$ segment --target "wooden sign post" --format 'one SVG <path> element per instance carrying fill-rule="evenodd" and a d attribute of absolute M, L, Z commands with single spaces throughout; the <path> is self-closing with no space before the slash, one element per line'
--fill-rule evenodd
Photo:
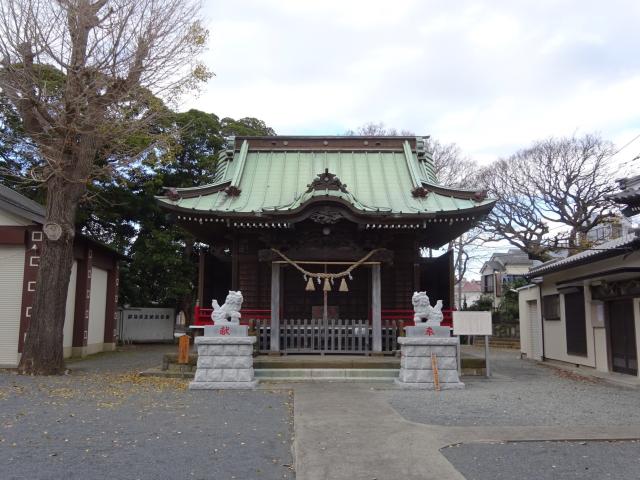
<path fill-rule="evenodd" d="M 189 351 L 190 337 L 187 335 L 183 335 L 179 337 L 178 352 L 178 364 L 187 364 L 189 361 Z"/>
<path fill-rule="evenodd" d="M 431 353 L 432 370 L 433 374 L 433 379 L 434 387 L 436 391 L 440 391 L 439 376 L 437 364 L 437 357 L 435 353 Z"/>

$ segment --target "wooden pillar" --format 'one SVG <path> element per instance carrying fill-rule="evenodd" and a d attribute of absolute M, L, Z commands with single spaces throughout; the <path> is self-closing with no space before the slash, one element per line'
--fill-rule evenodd
<path fill-rule="evenodd" d="M 280 350 L 279 334 L 280 318 L 280 276 L 281 266 L 277 263 L 272 263 L 271 280 L 271 329 L 270 348 L 271 352 L 279 352 Z"/>
<path fill-rule="evenodd" d="M 112 269 L 108 271 L 106 299 L 105 324 L 104 331 L 104 344 L 114 344 L 117 330 L 117 320 L 118 284 L 119 286 L 118 266 L 116 262 Z"/>
<path fill-rule="evenodd" d="M 198 280 L 197 301 L 197 305 L 201 307 L 205 307 L 203 295 L 204 295 L 204 288 L 205 266 L 205 258 L 206 254 L 201 250 L 199 254 L 198 269 Z"/>
<path fill-rule="evenodd" d="M 448 260 L 449 272 L 449 304 L 444 307 L 451 309 L 455 308 L 455 269 L 453 249 L 448 251 L 449 256 Z"/>
<path fill-rule="evenodd" d="M 77 267 L 74 318 L 72 349 L 72 356 L 82 356 L 86 355 L 86 351 L 88 332 L 90 301 L 91 284 L 92 262 L 92 250 L 85 247 L 84 258 L 77 261 Z"/>
<path fill-rule="evenodd" d="M 232 259 L 232 265 L 231 290 L 239 290 L 239 240 L 237 236 L 233 238 L 231 251 Z"/>
<path fill-rule="evenodd" d="M 375 353 L 382 353 L 382 334 L 381 330 L 382 326 L 381 321 L 381 285 L 380 264 L 375 264 L 371 266 L 372 276 L 372 283 L 371 281 L 372 288 L 371 292 L 372 304 L 372 318 L 373 340 L 372 351 Z"/>

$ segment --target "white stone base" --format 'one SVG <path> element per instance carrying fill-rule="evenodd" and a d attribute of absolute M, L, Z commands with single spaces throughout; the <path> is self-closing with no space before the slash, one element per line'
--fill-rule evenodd
<path fill-rule="evenodd" d="M 198 352 L 198 361 L 194 379 L 189 385 L 189 389 L 195 390 L 212 389 L 250 389 L 255 388 L 258 382 L 254 377 L 253 360 L 253 345 L 256 341 L 257 337 L 241 336 L 216 336 L 214 337 L 196 337 L 195 342 Z"/>
<path fill-rule="evenodd" d="M 401 346 L 401 367 L 399 377 L 395 381 L 396 385 L 408 389 L 435 390 L 431 353 L 435 354 L 438 371 L 438 383 L 441 390 L 464 388 L 464 384 L 459 380 L 458 369 L 459 338 L 455 337 L 412 336 L 398 338 L 398 342 Z"/>
<path fill-rule="evenodd" d="M 258 380 L 254 380 L 247 382 L 196 382 L 194 381 L 190 382 L 189 387 L 190 390 L 207 390 L 230 389 L 254 389 L 258 384 Z"/>

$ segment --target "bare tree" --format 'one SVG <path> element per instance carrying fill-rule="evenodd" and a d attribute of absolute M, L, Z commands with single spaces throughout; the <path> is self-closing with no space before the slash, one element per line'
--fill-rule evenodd
<path fill-rule="evenodd" d="M 473 262 L 483 259 L 484 255 L 477 249 L 484 243 L 484 231 L 480 228 L 476 227 L 461 235 L 455 240 L 449 243 L 449 247 L 454 253 L 454 284 L 458 294 L 459 303 L 457 308 L 462 308 L 462 290 L 464 278 Z"/>
<path fill-rule="evenodd" d="M 536 203 L 537 210 L 542 218 L 551 222 L 561 222 L 570 228 L 567 237 L 569 248 L 579 247 L 580 237 L 610 217 L 612 202 L 606 197 L 615 191 L 614 174 L 606 160 L 614 154 L 614 145 L 596 135 L 586 135 L 580 138 L 549 139 L 537 143 L 531 148 L 520 153 L 523 160 L 533 165 L 534 171 L 531 180 L 533 191 L 541 201 Z"/>
<path fill-rule="evenodd" d="M 586 135 L 579 138 L 551 138 L 534 143 L 531 147 L 520 151 L 508 158 L 500 160 L 483 170 L 479 177 L 491 195 L 499 200 L 485 224 L 485 230 L 496 237 L 504 239 L 528 253 L 531 258 L 545 260 L 558 242 L 566 242 L 569 248 L 574 250 L 580 248 L 580 237 L 609 218 L 612 205 L 606 196 L 614 191 L 613 174 L 607 161 L 615 151 L 613 145 L 596 135 Z M 549 223 L 557 223 L 566 226 L 565 231 L 555 235 L 550 235 Z"/>
<path fill-rule="evenodd" d="M 528 194 L 523 194 L 523 190 L 528 190 L 529 165 L 507 160 L 499 160 L 482 170 L 478 177 L 481 184 L 487 189 L 489 196 L 498 200 L 491 213 L 482 223 L 482 227 L 489 240 L 497 240 L 504 239 L 527 253 L 531 259 L 548 260 L 548 253 L 550 249 L 546 243 L 546 237 L 549 231 L 547 224 L 536 211 L 535 203 L 536 198 Z"/>
<path fill-rule="evenodd" d="M 45 233 L 31 319 L 19 368 L 22 373 L 55 374 L 64 371 L 62 342 L 66 297 L 73 260 L 76 207 L 87 191 L 87 185 L 98 175 L 109 175 L 119 162 L 142 156 L 156 148 L 150 126 L 157 123 L 165 108 L 157 96 L 173 100 L 209 77 L 209 72 L 195 60 L 205 47 L 207 36 L 199 21 L 199 3 L 192 0 L 3 0 L 0 4 L 0 86 L 20 115 L 26 133 L 37 147 L 44 163 L 31 173 L 46 189 Z"/>
<path fill-rule="evenodd" d="M 470 188 L 475 187 L 474 183 L 478 169 L 477 163 L 464 155 L 459 146 L 455 143 L 444 144 L 436 139 L 429 138 L 427 141 L 427 149 L 430 153 L 434 163 L 436 177 L 441 185 L 464 188 L 468 187 Z"/>
<path fill-rule="evenodd" d="M 478 168 L 475 162 L 464 155 L 458 145 L 454 143 L 442 143 L 438 140 L 427 137 L 426 148 L 430 154 L 433 161 L 436 175 L 438 181 L 441 185 L 465 188 L 474 186 L 472 183 Z M 344 135 L 351 136 L 415 136 L 415 133 L 409 130 L 399 130 L 392 127 L 388 127 L 382 122 L 368 122 L 353 130 L 347 130 Z"/>
<path fill-rule="evenodd" d="M 412 136 L 416 134 L 408 130 L 400 130 L 391 127 L 387 127 L 383 122 L 369 122 L 362 125 L 355 130 L 347 130 L 344 135 L 351 136 Z"/>

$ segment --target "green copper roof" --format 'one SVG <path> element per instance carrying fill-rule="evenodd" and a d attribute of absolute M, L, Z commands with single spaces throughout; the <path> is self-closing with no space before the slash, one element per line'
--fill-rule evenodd
<path fill-rule="evenodd" d="M 376 212 L 403 215 L 414 215 L 469 210 L 494 203 L 481 196 L 474 196 L 475 192 L 451 189 L 438 185 L 431 159 L 418 149 L 420 144 L 415 142 L 413 149 L 407 139 L 396 139 L 392 146 L 372 147 L 347 149 L 344 145 L 331 148 L 331 142 L 326 148 L 306 147 L 301 140 L 290 147 L 283 147 L 281 137 L 271 137 L 279 140 L 279 146 L 272 149 L 265 147 L 265 138 L 253 139 L 249 137 L 240 141 L 232 156 L 231 152 L 219 162 L 214 184 L 201 187 L 173 190 L 170 195 L 158 197 L 159 201 L 171 209 L 216 214 L 272 214 L 292 212 L 302 208 L 309 202 L 320 200 L 336 201 L 349 206 L 354 212 L 364 214 Z M 326 172 L 340 184 L 340 188 L 318 181 L 319 176 Z"/>

